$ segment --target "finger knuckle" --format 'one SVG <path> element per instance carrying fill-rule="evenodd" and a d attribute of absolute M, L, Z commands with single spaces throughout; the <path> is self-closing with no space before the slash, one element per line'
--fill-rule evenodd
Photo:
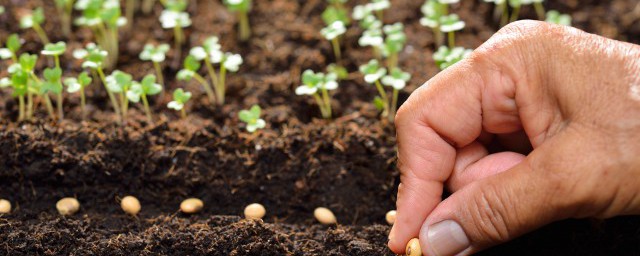
<path fill-rule="evenodd" d="M 473 204 L 469 207 L 470 215 L 473 219 L 478 237 L 482 237 L 483 241 L 478 241 L 481 243 L 494 244 L 509 240 L 512 235 L 509 229 L 509 222 L 514 220 L 512 219 L 509 209 L 514 207 L 510 205 L 509 194 L 500 192 L 501 190 L 493 186 L 485 186 L 485 188 L 480 191 L 480 195 L 474 196 Z"/>

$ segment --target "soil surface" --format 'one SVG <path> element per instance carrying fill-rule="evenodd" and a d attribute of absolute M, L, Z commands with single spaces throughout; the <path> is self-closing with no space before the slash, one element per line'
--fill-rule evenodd
<path fill-rule="evenodd" d="M 175 51 L 171 51 L 164 69 L 168 91 L 185 86 L 196 95 L 188 107 L 189 117 L 183 120 L 164 107 L 171 95 L 152 98 L 156 123 L 148 124 L 138 106 L 132 109 L 128 126 L 118 126 L 101 86 L 95 83 L 88 93 L 89 121 L 81 122 L 77 96 L 66 96 L 66 121 L 57 124 L 46 121 L 46 112 L 40 108 L 37 121 L 17 123 L 17 103 L 6 90 L 0 93 L 0 198 L 11 200 L 15 212 L 0 217 L 0 255 L 393 255 L 385 246 L 389 227 L 384 220 L 385 213 L 394 208 L 398 173 L 395 167 L 395 132 L 392 124 L 380 120 L 371 102 L 377 92 L 354 71 L 373 56 L 370 50 L 357 47 L 360 30 L 353 25 L 345 37 L 342 63 L 352 72 L 334 97 L 335 120 L 318 120 L 319 112 L 311 99 L 295 96 L 293 91 L 299 84 L 301 71 L 309 68 L 319 71 L 334 61 L 330 45 L 318 32 L 324 26 L 320 17 L 326 0 L 289 0 L 255 1 L 250 17 L 254 36 L 247 44 L 236 41 L 236 18 L 217 1 L 193 0 L 189 8 L 194 25 L 186 31 L 189 45 L 198 45 L 208 36 L 219 35 L 224 50 L 243 54 L 245 62 L 238 73 L 229 75 L 228 104 L 213 108 L 196 83 L 188 84 L 174 80 L 180 65 L 174 65 Z M 640 251 L 640 217 L 623 217 L 605 221 L 571 220 L 560 222 L 483 253 L 487 255 L 637 255 Z M 634 0 L 595 1 L 560 0 L 549 3 L 547 7 L 572 14 L 575 26 L 590 32 L 629 42 L 640 43 L 640 5 Z M 413 78 L 400 100 L 439 71 L 432 61 L 433 39 L 429 30 L 419 25 L 421 1 L 393 0 L 393 9 L 385 13 L 385 23 L 404 22 L 409 43 L 400 57 L 400 66 L 412 73 Z M 47 17 L 45 28 L 53 42 L 65 39 L 73 50 L 92 40 L 91 31 L 77 27 L 68 40 L 60 32 L 53 1 L 29 0 L 0 0 L 8 11 L 0 17 L 0 43 L 11 33 L 18 32 L 25 41 L 23 51 L 38 52 L 42 47 L 35 33 L 18 29 L 16 17 L 29 8 L 44 6 Z M 122 32 L 118 69 L 131 73 L 138 79 L 153 71 L 153 65 L 140 61 L 137 56 L 146 42 L 173 42 L 171 31 L 162 30 L 157 19 L 161 9 L 159 4 L 151 14 L 137 13 L 132 30 Z M 457 36 L 459 44 L 468 48 L 476 48 L 497 30 L 491 5 L 477 1 L 464 1 L 453 9 L 467 22 L 467 28 Z M 263 107 L 267 128 L 253 135 L 245 133 L 237 117 L 238 111 L 259 103 Z M 59 217 L 54 206 L 58 199 L 69 196 L 77 197 L 82 206 L 79 213 L 71 217 Z M 320 205 L 332 209 L 341 224 L 336 226 L 317 225 L 311 212 Z M 138 218 L 128 216 L 120 210 L 119 199 L 127 195 L 139 197 L 143 207 Z M 267 215 L 263 221 L 247 221 L 240 218 L 245 205 L 256 202 L 266 205 Z M 196 196 L 206 203 L 203 212 L 190 216 L 177 212 L 180 201 Z M 78 61 L 73 60 L 69 51 L 62 59 L 67 77 L 80 72 Z M 7 62 L 0 63 L 0 76 L 6 76 Z M 522 17 L 534 18 L 534 11 L 527 8 Z M 38 69 L 44 68 L 48 61 L 40 60 Z"/>

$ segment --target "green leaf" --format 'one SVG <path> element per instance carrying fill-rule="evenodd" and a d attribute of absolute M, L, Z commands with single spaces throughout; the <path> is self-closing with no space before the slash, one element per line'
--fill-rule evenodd
<path fill-rule="evenodd" d="M 20 56 L 19 61 L 20 65 L 22 69 L 28 72 L 34 71 L 33 70 L 37 62 L 38 56 L 36 55 L 31 55 L 27 53 L 24 53 Z"/>
<path fill-rule="evenodd" d="M 22 44 L 21 44 L 19 36 L 16 34 L 12 34 L 8 37 L 6 45 L 7 47 L 7 48 L 15 54 L 20 50 Z"/>
<path fill-rule="evenodd" d="M 59 68 L 48 68 L 44 70 L 43 75 L 45 80 L 51 82 L 60 82 L 62 75 L 62 70 Z"/>
<path fill-rule="evenodd" d="M 42 7 L 38 7 L 33 11 L 32 16 L 33 21 L 37 24 L 41 24 L 45 21 L 45 17 L 44 12 Z"/>
<path fill-rule="evenodd" d="M 252 114 L 256 119 L 260 117 L 261 113 L 261 109 L 259 105 L 253 105 L 250 110 L 250 111 Z"/>
<path fill-rule="evenodd" d="M 196 72 L 200 69 L 201 65 L 200 61 L 197 60 L 194 56 L 190 55 L 186 57 L 184 61 L 184 65 L 185 69 Z"/>
<path fill-rule="evenodd" d="M 172 11 L 181 12 L 185 10 L 186 10 L 187 4 L 188 4 L 186 0 L 166 0 L 168 1 L 164 1 L 165 5 L 165 8 Z"/>
<path fill-rule="evenodd" d="M 249 110 L 248 110 L 241 110 L 239 113 L 239 119 L 244 122 L 247 123 L 251 123 L 253 120 L 254 122 L 253 115 Z"/>
<path fill-rule="evenodd" d="M 174 101 L 184 104 L 189 101 L 192 95 L 191 92 L 185 92 L 183 89 L 179 88 L 174 91 L 173 96 Z"/>
<path fill-rule="evenodd" d="M 59 42 L 54 44 L 52 43 L 45 45 L 44 50 L 40 52 L 44 55 L 55 56 L 59 56 L 63 54 L 66 50 L 66 43 L 64 42 Z"/>
<path fill-rule="evenodd" d="M 251 7 L 251 0 L 223 0 L 223 2 L 227 7 L 229 10 L 234 11 L 246 12 L 250 11 Z"/>
<path fill-rule="evenodd" d="M 156 83 L 156 76 L 154 75 L 148 75 L 143 78 L 143 79 L 140 84 L 145 95 L 154 95 L 158 94 L 163 90 L 162 86 Z"/>
<path fill-rule="evenodd" d="M 338 79 L 341 80 L 347 79 L 349 74 L 346 68 L 336 64 L 330 64 L 327 68 L 327 72 L 336 74 Z"/>
<path fill-rule="evenodd" d="M 85 87 L 91 83 L 92 82 L 92 78 L 89 76 L 87 72 L 82 72 L 78 77 L 78 83 L 84 87 Z"/>
<path fill-rule="evenodd" d="M 335 7 L 331 6 L 328 6 L 322 14 L 322 18 L 326 25 L 330 25 L 336 21 L 342 21 L 345 25 L 349 25 L 350 24 L 350 20 L 347 12 L 343 9 L 339 9 Z"/>
<path fill-rule="evenodd" d="M 373 102 L 374 106 L 380 111 L 383 111 L 385 107 L 385 103 L 383 99 L 378 96 L 376 96 Z"/>

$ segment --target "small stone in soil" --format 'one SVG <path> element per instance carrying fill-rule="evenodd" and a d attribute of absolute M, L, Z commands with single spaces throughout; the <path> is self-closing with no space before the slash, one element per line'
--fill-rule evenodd
<path fill-rule="evenodd" d="M 261 219 L 265 216 L 266 212 L 266 210 L 264 206 L 260 204 L 256 203 L 247 206 L 244 211 L 244 214 L 247 219 Z"/>
<path fill-rule="evenodd" d="M 392 210 L 388 212 L 387 213 L 385 217 L 385 218 L 388 224 L 393 225 L 395 222 L 397 213 L 396 210 Z"/>
<path fill-rule="evenodd" d="M 123 211 L 131 215 L 136 215 L 140 212 L 141 208 L 141 205 L 139 201 L 136 197 L 131 196 L 127 196 L 122 199 L 121 203 L 121 207 Z"/>
<path fill-rule="evenodd" d="M 2 199 L 0 199 L 0 214 L 9 214 L 11 212 L 11 208 L 12 208 L 11 204 L 8 200 Z"/>
<path fill-rule="evenodd" d="M 80 204 L 78 200 L 74 198 L 67 197 L 62 199 L 57 202 L 56 207 L 56 208 L 60 214 L 66 216 L 75 214 L 79 209 L 80 208 Z"/>
<path fill-rule="evenodd" d="M 337 222 L 336 216 L 328 209 L 323 207 L 319 207 L 314 210 L 314 217 L 321 223 L 325 225 L 336 224 Z"/>
<path fill-rule="evenodd" d="M 406 247 L 406 256 L 421 256 L 422 254 L 421 246 L 420 245 L 419 240 L 418 238 L 414 238 L 410 240 Z"/>
<path fill-rule="evenodd" d="M 185 213 L 189 214 L 193 214 L 198 212 L 201 211 L 204 205 L 202 201 L 202 200 L 195 198 L 190 198 L 183 201 L 180 206 L 180 210 Z"/>

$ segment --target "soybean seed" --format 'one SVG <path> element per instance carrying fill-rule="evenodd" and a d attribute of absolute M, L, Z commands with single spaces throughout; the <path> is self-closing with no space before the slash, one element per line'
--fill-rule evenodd
<path fill-rule="evenodd" d="M 396 210 L 391 210 L 386 214 L 385 218 L 388 224 L 393 225 L 395 222 L 397 213 Z"/>
<path fill-rule="evenodd" d="M 4 199 L 0 199 L 0 214 L 9 214 L 11 211 L 12 207 L 10 201 Z"/>
<path fill-rule="evenodd" d="M 314 210 L 314 216 L 320 223 L 325 225 L 336 224 L 337 220 L 334 214 L 328 209 L 323 207 L 319 207 Z"/>
<path fill-rule="evenodd" d="M 414 238 L 410 240 L 406 247 L 406 256 L 421 256 L 422 254 L 421 246 L 420 245 L 419 240 L 418 238 Z"/>
<path fill-rule="evenodd" d="M 122 199 L 121 203 L 121 207 L 123 211 L 131 215 L 136 215 L 140 212 L 141 208 L 141 205 L 138 199 L 132 196 L 127 196 Z"/>
<path fill-rule="evenodd" d="M 181 211 L 188 214 L 193 214 L 198 212 L 201 211 L 204 205 L 202 200 L 195 198 L 190 198 L 183 201 L 180 206 Z"/>
<path fill-rule="evenodd" d="M 244 210 L 244 214 L 247 219 L 261 219 L 265 216 L 266 212 L 266 210 L 264 206 L 260 204 L 256 203 L 255 203 L 248 205 Z"/>
<path fill-rule="evenodd" d="M 80 204 L 78 200 L 74 198 L 67 197 L 62 199 L 57 202 L 56 207 L 59 213 L 62 215 L 66 216 L 75 214 L 79 209 L 80 208 Z"/>

